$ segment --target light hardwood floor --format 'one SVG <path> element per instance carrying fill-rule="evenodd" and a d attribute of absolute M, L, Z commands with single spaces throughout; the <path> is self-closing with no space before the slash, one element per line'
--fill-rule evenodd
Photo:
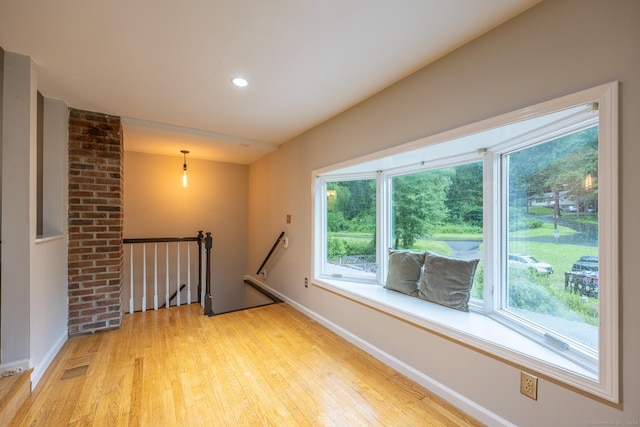
<path fill-rule="evenodd" d="M 15 419 L 13 426 L 330 426 L 477 426 L 481 424 L 284 303 L 211 317 L 202 316 L 199 304 L 126 315 L 121 329 L 69 339 Z"/>

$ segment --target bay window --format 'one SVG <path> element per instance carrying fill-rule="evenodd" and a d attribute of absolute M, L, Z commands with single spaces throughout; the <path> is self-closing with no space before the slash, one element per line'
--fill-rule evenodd
<path fill-rule="evenodd" d="M 314 284 L 345 295 L 376 307 L 407 318 L 446 336 L 612 401 L 618 401 L 617 242 L 617 84 L 611 83 L 551 101 L 314 172 Z M 469 312 L 444 311 L 435 304 L 389 290 L 370 292 L 386 285 L 390 250 L 437 254 L 449 257 L 479 260 L 470 292 Z M 470 323 L 466 316 L 484 324 L 484 332 L 459 326 Z M 488 329 L 509 333 L 487 333 Z"/>

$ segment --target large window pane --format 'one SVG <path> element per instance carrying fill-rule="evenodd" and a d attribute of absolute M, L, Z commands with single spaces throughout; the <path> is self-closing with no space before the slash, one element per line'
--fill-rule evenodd
<path fill-rule="evenodd" d="M 427 250 L 443 255 L 468 259 L 482 259 L 483 221 L 483 172 L 482 161 L 466 164 L 392 177 L 392 248 L 419 251 Z M 481 262 L 476 273 L 471 293 L 473 298 L 482 298 L 483 267 Z"/>
<path fill-rule="evenodd" d="M 506 270 L 508 290 L 506 306 L 509 310 L 547 329 L 548 342 L 562 347 L 567 345 L 566 338 L 595 349 L 598 345 L 598 127 L 593 127 L 555 140 L 533 146 L 505 155 L 507 175 L 507 233 Z"/>
<path fill-rule="evenodd" d="M 368 278 L 375 278 L 377 270 L 376 247 L 376 181 L 372 179 L 328 182 L 326 194 L 327 244 L 327 256 L 325 264 L 326 273 L 335 276 L 354 276 Z"/>

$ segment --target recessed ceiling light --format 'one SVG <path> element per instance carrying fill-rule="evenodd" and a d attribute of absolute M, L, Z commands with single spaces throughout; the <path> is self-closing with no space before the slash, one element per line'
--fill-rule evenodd
<path fill-rule="evenodd" d="M 248 81 L 245 79 L 240 77 L 236 77 L 231 80 L 233 84 L 239 87 L 244 87 L 248 86 Z"/>

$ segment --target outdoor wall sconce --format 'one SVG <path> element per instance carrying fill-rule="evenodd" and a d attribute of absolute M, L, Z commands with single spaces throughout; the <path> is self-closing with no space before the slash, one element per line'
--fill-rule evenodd
<path fill-rule="evenodd" d="M 593 183 L 593 181 L 591 173 L 588 173 L 585 178 L 585 189 L 589 190 L 592 189 Z"/>

